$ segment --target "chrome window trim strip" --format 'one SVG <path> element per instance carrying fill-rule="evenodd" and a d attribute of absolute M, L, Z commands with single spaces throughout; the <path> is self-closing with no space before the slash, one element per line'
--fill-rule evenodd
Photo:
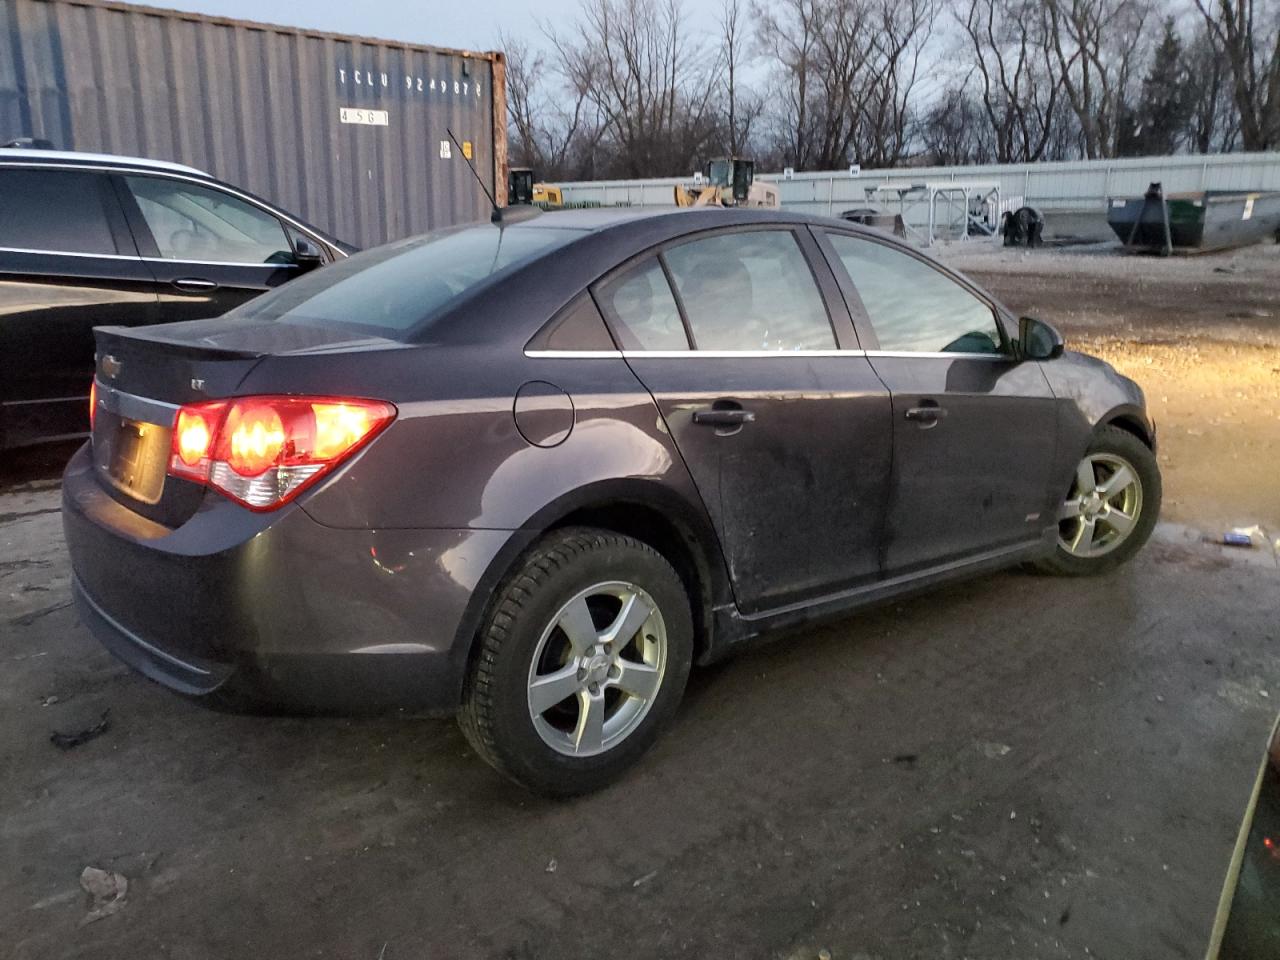
<path fill-rule="evenodd" d="M 103 382 L 100 378 L 96 377 L 94 381 L 97 387 L 97 406 L 111 413 L 133 420 L 169 427 L 173 425 L 179 405 L 130 394 Z"/>
<path fill-rule="evenodd" d="M 144 262 L 235 267 L 241 268 L 298 269 L 298 265 L 293 263 L 248 263 L 221 261 L 191 260 L 157 257 L 145 257 L 116 254 L 92 253 L 0 246 L 0 252 L 31 254 L 53 256 L 64 256 Z"/>
<path fill-rule="evenodd" d="M 616 359 L 620 358 L 629 359 L 756 358 L 806 357 L 856 357 L 879 358 L 967 359 L 991 361 L 1010 361 L 1015 359 L 1005 354 L 954 352 L 938 352 L 838 350 L 761 351 L 689 350 L 581 350 L 525 350 L 525 357 L 536 359 Z"/>
<path fill-rule="evenodd" d="M 718 350 L 652 351 L 640 350 L 624 350 L 621 355 L 625 358 L 749 358 L 816 357 L 844 357 L 865 355 L 861 350 L 800 350 L 788 351 L 746 350 L 740 351 Z"/>
<path fill-rule="evenodd" d="M 882 351 L 865 351 L 868 357 L 930 358 L 937 359 L 977 359 L 993 361 L 1008 361 L 1014 358 L 1006 354 L 999 354 L 964 352 Z"/>
<path fill-rule="evenodd" d="M 581 351 L 567 350 L 553 350 L 526 350 L 523 354 L 527 357 L 537 359 L 565 359 L 570 358 L 593 359 L 620 359 L 624 356 L 620 350 L 585 350 Z"/>

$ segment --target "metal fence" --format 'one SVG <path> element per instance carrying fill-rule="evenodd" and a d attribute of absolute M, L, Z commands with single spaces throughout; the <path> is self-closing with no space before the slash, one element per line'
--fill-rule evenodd
<path fill-rule="evenodd" d="M 1179 156 L 1108 160 L 975 165 L 962 167 L 912 167 L 877 170 L 806 172 L 787 178 L 780 174 L 760 174 L 759 179 L 777 182 L 783 207 L 816 214 L 835 215 L 846 209 L 869 206 L 867 190 L 882 182 L 994 181 L 1006 203 L 1014 198 L 1043 209 L 1103 211 L 1108 197 L 1141 195 L 1152 181 L 1162 181 L 1166 192 L 1210 190 L 1280 190 L 1280 152 L 1202 156 Z M 562 183 L 565 201 L 590 201 L 648 206 L 672 206 L 672 186 L 691 182 L 691 177 Z"/>
<path fill-rule="evenodd" d="M 504 63 L 500 54 L 438 49 L 91 0 L 0 0 L 0 143 L 23 136 L 49 139 L 57 148 L 143 156 L 187 163 L 261 195 L 341 238 L 365 247 L 483 216 L 489 206 L 448 132 L 453 130 L 495 193 L 506 194 Z"/>

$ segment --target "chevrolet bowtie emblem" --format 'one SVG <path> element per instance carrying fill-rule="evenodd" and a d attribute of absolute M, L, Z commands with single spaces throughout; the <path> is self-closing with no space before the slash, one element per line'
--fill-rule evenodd
<path fill-rule="evenodd" d="M 101 365 L 101 370 L 103 374 L 109 378 L 114 379 L 118 376 L 122 368 L 122 363 L 116 358 L 110 355 L 106 355 L 102 358 Z"/>

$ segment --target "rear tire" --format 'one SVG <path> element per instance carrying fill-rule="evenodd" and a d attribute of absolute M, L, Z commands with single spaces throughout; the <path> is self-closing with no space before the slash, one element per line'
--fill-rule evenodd
<path fill-rule="evenodd" d="M 464 690 L 458 723 L 476 752 L 502 774 L 535 792 L 550 796 L 570 796 L 597 790 L 623 773 L 650 747 L 679 705 L 693 660 L 693 628 L 688 595 L 677 573 L 663 557 L 645 543 L 614 532 L 590 528 L 569 528 L 551 533 L 528 553 L 498 592 L 478 638 L 479 648 Z"/>
<path fill-rule="evenodd" d="M 1162 483 L 1155 455 L 1138 437 L 1118 427 L 1108 425 L 1098 428 L 1074 475 L 1059 514 L 1059 538 L 1053 555 L 1035 565 L 1043 572 L 1068 576 L 1089 576 L 1111 571 L 1129 559 L 1146 543 L 1158 519 L 1162 495 Z"/>

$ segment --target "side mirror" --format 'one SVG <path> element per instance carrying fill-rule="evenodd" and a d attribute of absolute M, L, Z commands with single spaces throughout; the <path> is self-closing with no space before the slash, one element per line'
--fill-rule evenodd
<path fill-rule="evenodd" d="M 296 236 L 294 243 L 294 262 L 304 269 L 311 269 L 320 265 L 324 262 L 322 252 L 315 242 L 304 236 Z"/>
<path fill-rule="evenodd" d="M 1018 343 L 1020 358 L 1039 361 L 1054 360 L 1064 353 L 1064 341 L 1062 335 L 1051 325 L 1039 319 L 1025 316 L 1020 318 Z"/>

